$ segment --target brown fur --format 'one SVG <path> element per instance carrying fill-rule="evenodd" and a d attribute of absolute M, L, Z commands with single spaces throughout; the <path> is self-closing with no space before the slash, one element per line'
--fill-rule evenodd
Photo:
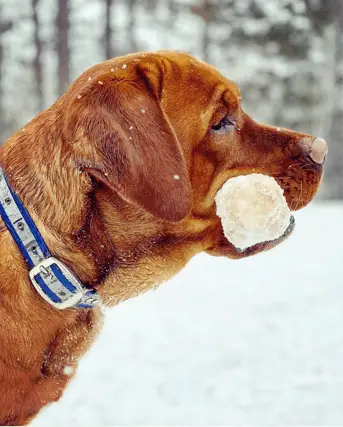
<path fill-rule="evenodd" d="M 243 253 L 239 252 L 224 238 L 219 219 L 215 214 L 214 195 L 228 177 L 255 172 L 274 176 L 284 189 L 289 206 L 294 210 L 304 207 L 314 196 L 320 182 L 322 167 L 312 162 L 299 142 L 305 135 L 256 123 L 241 109 L 239 91 L 234 83 L 221 76 L 216 70 L 186 54 L 168 52 L 131 55 L 107 61 L 88 69 L 53 106 L 36 117 L 1 148 L 0 163 L 7 173 L 10 182 L 32 216 L 53 254 L 71 267 L 84 283 L 96 288 L 107 306 L 111 306 L 147 290 L 168 279 L 184 267 L 195 254 L 204 251 L 233 258 L 241 258 L 275 246 L 279 241 L 257 245 Z M 79 359 L 90 346 L 101 326 L 101 309 L 58 311 L 46 303 L 34 290 L 28 277 L 28 268 L 10 235 L 0 219 L 0 423 L 7 425 L 26 424 L 45 405 L 59 398 L 71 376 L 64 373 L 65 366 L 76 367 Z M 209 130 L 227 114 L 236 118 L 237 129 L 219 136 Z"/>

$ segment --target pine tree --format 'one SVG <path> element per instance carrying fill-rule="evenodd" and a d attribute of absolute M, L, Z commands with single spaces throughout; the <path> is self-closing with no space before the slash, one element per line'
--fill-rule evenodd
<path fill-rule="evenodd" d="M 108 59 L 113 57 L 112 40 L 112 16 L 113 4 L 113 0 L 105 0 L 106 9 L 105 16 L 105 35 L 104 39 L 105 45 L 105 58 Z"/>
<path fill-rule="evenodd" d="M 34 26 L 34 39 L 35 53 L 33 61 L 33 65 L 35 76 L 35 88 L 37 100 L 38 107 L 39 111 L 42 111 L 44 107 L 43 84 L 43 74 L 41 58 L 42 52 L 42 43 L 39 32 L 40 26 L 38 14 L 38 11 L 40 0 L 32 0 L 32 15 Z"/>
<path fill-rule="evenodd" d="M 11 20 L 3 19 L 2 16 L 3 16 L 1 12 L 2 7 L 0 3 L 0 136 L 7 137 L 7 128 L 10 126 L 4 113 L 3 96 L 3 91 L 4 89 L 2 85 L 3 79 L 3 69 L 4 51 L 5 47 L 3 45 L 2 40 L 2 36 L 7 32 L 11 30 L 13 26 L 13 22 Z"/>
<path fill-rule="evenodd" d="M 58 0 L 58 4 L 56 20 L 56 52 L 58 60 L 58 69 L 57 73 L 58 79 L 58 91 L 59 95 L 63 94 L 67 88 L 69 84 L 70 74 L 70 58 L 69 35 L 69 29 L 70 25 L 69 20 L 69 6 L 70 8 L 69 0 Z"/>

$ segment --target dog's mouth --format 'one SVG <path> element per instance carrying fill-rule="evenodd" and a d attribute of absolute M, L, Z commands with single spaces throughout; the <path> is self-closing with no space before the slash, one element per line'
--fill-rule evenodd
<path fill-rule="evenodd" d="M 220 242 L 207 250 L 206 252 L 211 255 L 216 256 L 224 256 L 235 259 L 243 258 L 257 254 L 264 251 L 269 250 L 278 245 L 288 238 L 292 233 L 295 227 L 295 219 L 293 215 L 291 215 L 289 224 L 287 228 L 281 236 L 276 239 L 269 241 L 261 242 L 247 248 L 243 249 L 238 248 L 231 243 L 226 237 L 222 229 L 221 230 Z"/>
<path fill-rule="evenodd" d="M 295 219 L 293 215 L 291 215 L 290 220 L 290 221 L 289 225 L 285 231 L 279 239 L 283 239 L 288 237 L 293 231 L 295 227 Z M 277 238 L 276 240 L 278 240 Z"/>
<path fill-rule="evenodd" d="M 322 171 L 322 165 L 315 165 L 306 163 L 304 167 L 299 166 L 299 164 L 291 165 L 286 169 L 288 173 L 277 175 L 272 171 L 271 173 L 263 172 L 264 174 L 272 176 L 277 181 L 279 185 L 284 191 L 284 195 L 290 211 L 296 211 L 304 207 L 311 202 L 316 194 L 321 181 Z M 287 228 L 281 236 L 274 240 L 261 242 L 249 247 L 242 249 L 235 247 L 225 236 L 221 226 L 217 225 L 217 232 L 220 228 L 220 236 L 217 235 L 217 240 L 214 246 L 207 250 L 208 253 L 215 256 L 224 256 L 235 259 L 251 256 L 264 251 L 269 250 L 278 245 L 288 238 L 292 233 L 295 227 L 295 218 L 291 214 L 289 224 Z"/>
<path fill-rule="evenodd" d="M 248 256 L 249 255 L 251 254 L 248 252 L 252 252 L 256 253 L 255 250 L 259 251 L 259 249 L 263 250 L 267 249 L 268 244 L 273 246 L 273 247 L 283 242 L 293 231 L 295 227 L 295 219 L 293 215 L 291 215 L 290 219 L 290 223 L 285 231 L 281 236 L 276 239 L 259 243 L 247 248 L 243 249 L 236 248 L 236 251 L 243 254 L 247 252 Z"/>

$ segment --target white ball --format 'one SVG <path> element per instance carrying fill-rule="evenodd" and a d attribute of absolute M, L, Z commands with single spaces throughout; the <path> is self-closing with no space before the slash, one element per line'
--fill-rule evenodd
<path fill-rule="evenodd" d="M 283 191 L 274 178 L 261 174 L 250 174 L 228 179 L 217 193 L 215 199 L 217 207 L 217 214 L 221 219 L 223 230 L 226 237 L 234 246 L 243 250 L 258 243 L 274 240 L 281 236 L 286 230 L 290 224 L 291 214 L 286 201 L 283 195 Z"/>

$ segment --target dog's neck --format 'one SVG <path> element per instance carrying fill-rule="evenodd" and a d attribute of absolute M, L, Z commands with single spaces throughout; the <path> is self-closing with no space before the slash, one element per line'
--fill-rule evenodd
<path fill-rule="evenodd" d="M 62 136 L 55 119 L 51 118 L 51 124 L 49 128 L 49 110 L 38 116 L 28 125 L 16 134 L 3 146 L 0 161 L 14 189 L 28 209 L 32 208 L 46 228 L 53 226 L 53 231 L 63 235 L 75 233 L 81 227 L 84 220 L 86 205 L 86 193 L 91 190 L 91 184 L 89 179 L 80 173 L 70 157 L 70 150 L 66 149 Z M 36 129 L 34 133 L 30 133 L 32 128 Z"/>
<path fill-rule="evenodd" d="M 140 252 L 147 252 L 145 237 L 147 226 L 157 234 L 160 224 L 152 226 L 149 218 L 145 224 L 142 215 L 136 227 L 133 221 L 130 225 L 128 219 L 133 216 L 129 206 L 125 216 L 120 216 L 118 212 L 123 210 L 125 203 L 114 193 L 92 182 L 88 174 L 80 170 L 70 155 L 71 149 L 67 150 L 59 129 L 57 121 L 48 110 L 16 134 L 1 148 L 0 163 L 7 175 L 11 185 L 29 212 L 43 237 L 53 256 L 66 263 L 83 282 L 98 290 L 101 296 L 102 286 L 110 271 L 112 276 L 111 283 L 116 282 L 115 286 L 107 286 L 113 290 L 110 300 L 112 305 L 127 297 L 122 293 L 128 277 L 119 273 L 113 278 L 113 272 L 119 270 L 121 266 L 134 269 L 134 264 Z M 20 254 L 14 243 L 5 235 L 16 256 Z M 29 131 L 34 123 L 35 133 Z M 25 281 L 25 286 L 31 286 L 29 281 Z M 24 265 L 27 276 L 29 270 Z M 103 217 L 106 210 L 107 218 Z M 130 247 L 125 243 L 130 241 Z M 0 218 L 0 228 L 2 223 Z"/>
<path fill-rule="evenodd" d="M 1 149 L 0 164 L 4 169 L 12 186 L 29 212 L 43 237 L 53 256 L 66 263 L 83 282 L 96 289 L 107 304 L 114 305 L 122 300 L 136 295 L 165 281 L 182 268 L 184 264 L 195 254 L 203 250 L 203 238 L 197 246 L 193 240 L 190 251 L 187 235 L 195 224 L 180 224 L 180 232 L 175 224 L 168 225 L 162 221 L 152 219 L 150 214 L 140 211 L 104 186 L 93 183 L 89 175 L 78 168 L 77 163 L 71 156 L 71 147 L 66 147 L 70 142 L 64 141 L 57 113 L 48 110 L 35 118 L 25 129 L 12 137 Z M 165 251 L 170 247 L 169 263 L 167 269 L 164 261 Z M 17 259 L 20 255 L 14 243 L 9 241 Z M 180 239 L 182 232 L 186 235 Z"/>
<path fill-rule="evenodd" d="M 36 124 L 35 129 L 41 129 L 34 134 L 30 134 L 31 124 L 15 135 L 1 148 L 0 163 L 7 175 L 11 186 L 22 201 L 25 207 L 29 212 L 43 237 L 54 256 L 71 265 L 83 282 L 97 281 L 97 266 L 90 253 L 91 247 L 86 248 L 84 244 L 91 245 L 90 239 L 85 239 L 80 231 L 86 224 L 90 201 L 89 197 L 92 187 L 90 179 L 79 171 L 70 158 L 67 157 L 60 134 L 53 126 L 49 127 L 46 123 L 49 119 L 49 114 L 37 117 L 35 121 L 41 118 L 44 123 L 40 127 Z"/>

